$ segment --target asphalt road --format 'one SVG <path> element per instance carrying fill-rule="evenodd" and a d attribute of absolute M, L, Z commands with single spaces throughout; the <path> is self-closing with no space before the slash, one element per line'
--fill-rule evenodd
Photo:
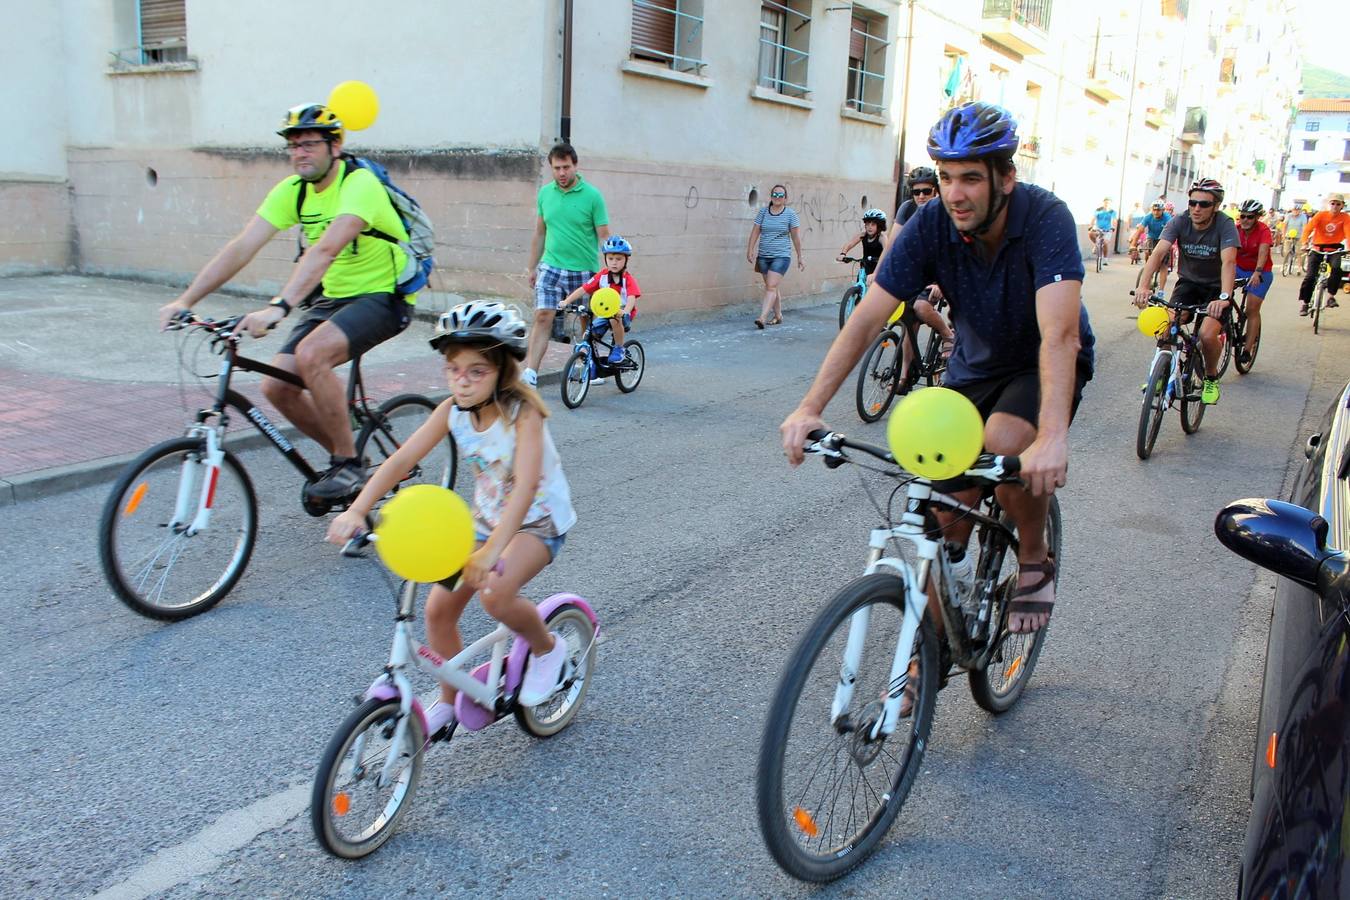
<path fill-rule="evenodd" d="M 300 511 L 294 475 L 266 448 L 243 454 L 262 498 L 262 535 L 248 572 L 233 594 L 209 614 L 170 626 L 138 618 L 114 599 L 99 574 L 94 528 L 107 488 L 93 487 L 0 509 L 6 560 L 0 608 L 8 633 L 0 671 L 10 699 L 0 723 L 0 782 L 12 811 L 0 821 L 0 896 L 367 896 L 409 892 L 480 896 L 881 896 L 1230 897 L 1247 809 L 1246 789 L 1272 580 L 1222 550 L 1211 534 L 1214 512 L 1236 496 L 1282 494 L 1294 449 L 1350 371 L 1350 312 L 1333 312 L 1321 337 L 1293 315 L 1293 285 L 1276 284 L 1258 368 L 1244 380 L 1230 373 L 1222 401 L 1188 439 L 1172 414 L 1147 464 L 1133 455 L 1138 389 L 1151 353 L 1126 304 L 1130 269 L 1121 263 L 1087 282 L 1100 364 L 1073 429 L 1061 596 L 1047 647 L 1021 705 L 997 720 L 976 708 L 959 677 L 940 695 L 932 742 L 911 799 L 878 853 L 853 875 L 821 891 L 796 884 L 764 852 L 753 810 L 754 766 L 767 700 L 791 647 L 822 601 L 859 572 L 873 513 L 856 471 L 784 466 L 775 427 L 804 391 L 836 327 L 834 307 L 788 312 L 788 325 L 757 332 L 742 318 L 637 333 L 647 347 L 648 376 L 632 396 L 598 385 L 579 411 L 564 410 L 551 385 L 552 425 L 581 517 L 557 562 L 530 587 L 537 599 L 566 588 L 592 599 L 606 632 L 593 689 L 573 726 L 550 741 L 531 739 L 509 720 L 432 749 L 414 807 L 389 845 L 360 864 L 327 858 L 309 832 L 308 788 L 326 741 L 388 655 L 393 596 L 375 562 L 342 560 L 320 540 L 325 525 Z M 859 425 L 848 392 L 830 410 L 839 429 L 881 441 L 884 425 Z M 480 612 L 466 621 L 466 635 L 487 628 Z"/>

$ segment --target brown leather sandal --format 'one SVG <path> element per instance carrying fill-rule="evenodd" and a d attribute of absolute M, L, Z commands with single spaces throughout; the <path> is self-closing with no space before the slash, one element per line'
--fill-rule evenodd
<path fill-rule="evenodd" d="M 1054 601 L 1035 601 L 1019 599 L 1037 594 L 1048 585 L 1053 585 L 1055 581 L 1056 567 L 1052 554 L 1043 563 L 1021 563 L 1019 575 L 1024 572 L 1040 573 L 1041 578 L 1033 584 L 1019 587 L 1015 591 L 1008 605 L 1008 613 L 1010 617 L 1015 614 L 1027 615 L 1044 614 L 1051 615 L 1053 611 Z M 1033 634 L 1048 624 L 1048 618 L 1045 624 L 1030 631 L 1019 633 Z"/>

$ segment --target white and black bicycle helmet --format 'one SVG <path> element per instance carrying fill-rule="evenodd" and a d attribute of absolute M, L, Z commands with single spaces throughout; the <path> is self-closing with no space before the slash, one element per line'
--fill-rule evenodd
<path fill-rule="evenodd" d="M 433 338 L 429 342 L 432 348 L 441 353 L 447 345 L 456 344 L 479 346 L 502 345 L 518 360 L 525 359 L 527 347 L 527 331 L 525 323 L 515 309 L 495 301 L 470 301 L 454 307 L 439 317 Z"/>
<path fill-rule="evenodd" d="M 1264 214 L 1265 210 L 1263 205 L 1259 200 L 1253 199 L 1248 199 L 1242 203 L 1238 210 L 1240 214 L 1260 216 Z"/>
<path fill-rule="evenodd" d="M 876 221 L 883 230 L 885 228 L 887 219 L 886 215 L 880 208 L 870 208 L 863 213 L 862 220 L 864 224 L 870 221 Z"/>

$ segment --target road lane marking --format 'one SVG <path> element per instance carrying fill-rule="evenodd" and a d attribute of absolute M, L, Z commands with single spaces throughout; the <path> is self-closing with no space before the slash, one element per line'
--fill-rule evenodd
<path fill-rule="evenodd" d="M 303 813 L 308 805 L 312 782 L 307 781 L 294 784 L 288 789 L 261 799 L 245 807 L 227 812 L 183 844 L 158 851 L 122 881 L 97 893 L 94 900 L 137 900 L 162 894 L 194 877 L 205 875 L 220 867 L 231 854 L 247 845 L 261 834 L 281 827 Z"/>

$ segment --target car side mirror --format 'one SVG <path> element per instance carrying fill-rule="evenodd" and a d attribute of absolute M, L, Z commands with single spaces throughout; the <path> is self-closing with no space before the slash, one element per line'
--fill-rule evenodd
<path fill-rule="evenodd" d="M 1319 569 L 1331 553 L 1327 548 L 1328 522 L 1322 517 L 1302 507 L 1278 500 L 1248 498 L 1231 503 L 1218 514 L 1215 521 L 1215 535 L 1227 548 L 1251 562 L 1310 588 L 1317 588 Z"/>

